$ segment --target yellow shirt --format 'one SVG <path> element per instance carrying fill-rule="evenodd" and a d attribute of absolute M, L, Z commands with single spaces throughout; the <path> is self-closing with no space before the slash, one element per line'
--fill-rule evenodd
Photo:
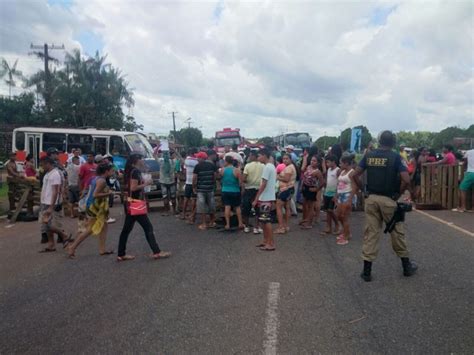
<path fill-rule="evenodd" d="M 244 172 L 243 172 L 246 177 L 245 189 L 259 189 L 261 181 L 264 165 L 259 162 L 254 161 L 256 162 L 251 162 L 245 165 Z"/>

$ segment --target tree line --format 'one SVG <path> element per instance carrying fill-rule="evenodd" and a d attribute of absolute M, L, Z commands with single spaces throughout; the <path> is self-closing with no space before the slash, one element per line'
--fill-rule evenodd
<path fill-rule="evenodd" d="M 0 97 L 0 122 L 8 124 L 69 127 L 73 128 L 88 127 L 133 131 L 144 127 L 136 123 L 135 118 L 123 111 L 134 107 L 133 92 L 121 71 L 105 61 L 107 56 L 100 56 L 97 51 L 96 56 L 87 58 L 82 56 L 78 49 L 66 54 L 64 62 L 47 73 L 43 69 L 28 77 L 23 76 L 22 72 L 17 69 L 18 59 L 12 66 L 2 57 L 0 75 L 9 89 L 9 97 Z M 28 90 L 17 96 L 11 96 L 11 89 L 19 85 Z"/>

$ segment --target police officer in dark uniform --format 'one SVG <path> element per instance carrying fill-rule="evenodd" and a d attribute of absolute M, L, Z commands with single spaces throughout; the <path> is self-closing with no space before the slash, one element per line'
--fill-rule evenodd
<path fill-rule="evenodd" d="M 366 221 L 363 244 L 363 253 L 364 267 L 361 276 L 366 282 L 371 281 L 371 272 L 372 264 L 378 253 L 378 245 L 383 222 L 387 223 L 391 220 L 397 209 L 397 200 L 404 191 L 409 188 L 410 180 L 407 168 L 402 162 L 400 155 L 392 151 L 396 143 L 396 136 L 390 131 L 383 131 L 378 139 L 380 148 L 369 152 L 362 159 L 354 174 L 356 178 L 367 170 L 367 191 L 369 195 L 365 202 L 365 211 Z M 417 271 L 417 265 L 410 261 L 402 222 L 398 222 L 390 233 L 393 251 L 401 258 L 404 276 L 412 276 Z"/>

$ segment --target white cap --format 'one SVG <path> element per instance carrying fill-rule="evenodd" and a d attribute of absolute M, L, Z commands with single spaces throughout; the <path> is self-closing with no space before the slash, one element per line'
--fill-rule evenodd
<path fill-rule="evenodd" d="M 284 148 L 287 149 L 293 150 L 296 148 L 292 145 L 288 145 Z"/>

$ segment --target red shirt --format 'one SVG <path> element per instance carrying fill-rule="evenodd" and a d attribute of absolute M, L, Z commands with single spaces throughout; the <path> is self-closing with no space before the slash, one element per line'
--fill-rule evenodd
<path fill-rule="evenodd" d="M 447 165 L 455 165 L 456 163 L 456 159 L 453 153 L 451 152 L 447 152 L 449 153 L 446 153 L 444 158 Z"/>
<path fill-rule="evenodd" d="M 91 180 L 95 175 L 96 177 L 96 172 L 97 164 L 93 163 L 91 164 L 87 162 L 80 166 L 79 176 L 80 182 L 80 186 L 81 190 L 83 190 L 89 186 Z"/>

